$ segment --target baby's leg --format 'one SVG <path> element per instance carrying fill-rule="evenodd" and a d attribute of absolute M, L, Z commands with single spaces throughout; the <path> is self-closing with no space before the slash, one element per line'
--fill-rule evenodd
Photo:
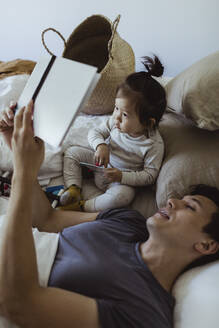
<path fill-rule="evenodd" d="M 104 194 L 100 195 L 95 198 L 85 201 L 84 208 L 85 212 L 95 212 L 110 209 L 128 206 L 132 201 L 134 198 L 135 194 L 135 190 L 133 187 L 116 183 L 111 183 L 108 188 Z"/>
<path fill-rule="evenodd" d="M 74 146 L 69 148 L 65 151 L 64 158 L 64 167 L 63 171 L 64 179 L 64 183 L 67 188 L 72 185 L 77 185 L 80 189 L 82 186 L 82 171 L 79 163 L 82 162 L 86 162 L 92 164 L 94 164 L 95 160 L 94 159 L 94 152 L 91 150 L 84 148 L 76 146 Z"/>
<path fill-rule="evenodd" d="M 80 201 L 82 197 L 81 194 L 82 178 L 82 174 L 80 164 L 80 162 L 87 162 L 93 164 L 94 162 L 94 152 L 90 150 L 80 147 L 73 146 L 67 149 L 64 155 L 64 182 L 66 190 L 60 197 L 60 204 L 62 205 L 59 209 L 68 210 L 70 206 L 73 202 Z"/>

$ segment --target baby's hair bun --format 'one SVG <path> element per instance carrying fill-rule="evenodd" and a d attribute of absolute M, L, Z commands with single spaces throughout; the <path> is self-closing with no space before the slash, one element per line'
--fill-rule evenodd
<path fill-rule="evenodd" d="M 142 57 L 143 61 L 142 62 L 146 69 L 148 74 L 152 76 L 154 76 L 159 77 L 163 75 L 164 69 L 164 68 L 159 59 L 155 54 L 153 58 L 146 56 Z"/>

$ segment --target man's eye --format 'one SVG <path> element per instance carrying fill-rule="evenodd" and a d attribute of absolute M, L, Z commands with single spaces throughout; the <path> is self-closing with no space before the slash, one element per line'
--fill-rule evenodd
<path fill-rule="evenodd" d="M 188 204 L 186 204 L 186 208 L 188 208 L 192 210 L 193 211 L 195 211 L 195 208 Z"/>

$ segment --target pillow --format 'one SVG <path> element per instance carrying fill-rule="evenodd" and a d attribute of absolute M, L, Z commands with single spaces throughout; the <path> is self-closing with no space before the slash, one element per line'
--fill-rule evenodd
<path fill-rule="evenodd" d="M 165 113 L 159 127 L 160 132 L 164 140 L 165 146 L 165 154 L 161 169 L 158 176 L 157 182 L 156 199 L 159 208 L 165 206 L 167 199 L 171 197 L 180 198 L 189 192 L 189 185 L 204 183 L 203 184 L 219 187 L 219 160 L 218 156 L 219 142 L 219 131 L 209 131 L 197 128 L 187 121 L 176 114 L 172 113 Z"/>
<path fill-rule="evenodd" d="M 140 212 L 145 218 L 149 218 L 157 212 L 157 207 L 155 193 L 155 189 L 153 185 L 149 185 L 144 187 L 139 187 L 138 186 L 136 195 L 133 201 L 130 206 L 131 208 L 136 210 Z"/>
<path fill-rule="evenodd" d="M 24 88 L 29 77 L 29 75 L 27 74 L 23 74 L 21 75 L 16 75 L 8 77 L 5 78 L 0 80 L 0 111 L 9 106 L 11 100 L 16 101 L 17 101 L 20 95 Z"/>
<path fill-rule="evenodd" d="M 167 105 L 169 109 L 183 115 L 189 119 L 191 119 L 197 127 L 209 130 L 215 130 L 219 129 L 219 51 L 208 56 L 197 62 L 171 80 L 166 86 L 167 96 Z"/>
<path fill-rule="evenodd" d="M 174 312 L 174 328 L 213 328 L 218 327 L 219 317 L 219 262 L 217 261 L 206 265 L 189 270 L 180 276 L 173 287 L 173 296 L 175 297 L 176 301 Z"/>

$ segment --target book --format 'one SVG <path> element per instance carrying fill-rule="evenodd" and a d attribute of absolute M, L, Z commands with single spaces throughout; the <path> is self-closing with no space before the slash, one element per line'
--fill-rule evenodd
<path fill-rule="evenodd" d="M 34 135 L 40 138 L 53 147 L 60 147 L 68 131 L 72 125 L 76 117 L 88 100 L 98 81 L 100 76 L 97 72 L 97 68 L 89 65 L 85 64 L 61 57 L 44 57 L 39 60 L 36 65 L 26 84 L 24 89 L 17 103 L 17 109 L 27 105 L 32 98 L 34 102 L 33 123 Z"/>
<path fill-rule="evenodd" d="M 85 167 L 91 170 L 91 171 L 100 172 L 104 173 L 104 168 L 105 170 L 104 166 L 99 166 L 85 162 L 80 162 L 80 164 L 79 162 L 80 166 Z"/>
<path fill-rule="evenodd" d="M 79 162 L 80 166 L 85 167 L 91 170 L 92 171 L 105 173 L 104 172 L 105 167 L 104 166 L 100 166 L 92 164 L 85 162 Z M 119 169 L 124 172 L 131 172 L 134 170 L 123 168 Z M 107 168 L 113 168 L 110 163 Z"/>

